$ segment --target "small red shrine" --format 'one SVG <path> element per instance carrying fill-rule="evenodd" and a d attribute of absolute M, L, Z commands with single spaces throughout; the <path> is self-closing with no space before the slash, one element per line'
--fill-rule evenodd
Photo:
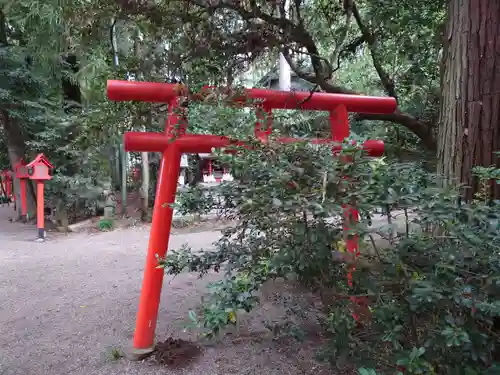
<path fill-rule="evenodd" d="M 48 180 L 52 179 L 50 172 L 54 167 L 47 159 L 44 154 L 41 153 L 37 155 L 35 159 L 26 166 L 28 175 L 30 179 L 35 180 Z"/>
<path fill-rule="evenodd" d="M 44 221 L 45 217 L 44 212 L 44 182 L 52 179 L 50 172 L 54 167 L 43 154 L 39 153 L 33 161 L 26 165 L 28 175 L 30 179 L 36 181 L 37 211 L 37 215 L 38 241 L 44 241 L 46 235 L 44 225 Z"/>

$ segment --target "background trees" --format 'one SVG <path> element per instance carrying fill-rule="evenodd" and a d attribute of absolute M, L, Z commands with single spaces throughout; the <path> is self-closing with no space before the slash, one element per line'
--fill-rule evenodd
<path fill-rule="evenodd" d="M 496 14 L 496 8 L 456 6 L 451 1 L 448 9 L 444 1 L 397 1 L 374 0 L 330 2 L 321 0 L 290 2 L 289 17 L 285 18 L 284 3 L 180 0 L 154 4 L 143 1 L 78 2 L 63 8 L 53 2 L 4 2 L 1 19 L 4 50 L 4 96 L 3 136 L 11 151 L 11 164 L 25 153 L 43 149 L 57 162 L 59 176 L 75 177 L 65 182 L 65 191 L 74 183 L 87 189 L 97 180 L 103 181 L 110 178 L 110 167 L 103 175 L 81 180 L 76 175 L 83 177 L 79 159 L 77 172 L 69 167 L 71 152 L 83 153 L 91 165 L 105 149 L 107 154 L 125 129 L 155 129 L 162 123 L 157 114 L 165 114 L 165 107 L 108 103 L 104 96 L 105 79 L 126 78 L 181 81 L 195 88 L 203 84 L 236 84 L 256 82 L 275 65 L 277 52 L 284 51 L 296 75 L 312 83 L 315 89 L 329 92 L 358 93 L 396 96 L 400 109 L 393 115 L 357 115 L 352 119 L 355 127 L 375 132 L 391 141 L 401 156 L 407 156 L 411 151 L 426 152 L 433 158 L 439 146 L 439 171 L 470 184 L 471 161 L 457 162 L 462 156 L 454 153 L 461 131 L 446 130 L 452 125 L 487 139 L 494 139 L 493 130 L 473 131 L 474 126 L 458 124 L 472 116 L 451 115 L 464 113 L 464 105 L 452 100 L 458 88 L 469 87 L 480 83 L 458 84 L 465 71 L 472 82 L 492 81 L 474 94 L 475 102 L 482 102 L 483 122 L 494 117 L 495 106 L 479 96 L 494 93 L 495 52 L 494 31 L 498 22 L 492 15 L 482 21 L 481 14 Z M 494 144 L 487 151 L 483 144 L 481 164 L 488 166 L 493 160 Z M 464 38 L 464 28 L 456 26 L 468 17 L 473 20 L 470 37 Z M 19 80 L 29 80 L 31 84 L 39 87 L 19 92 Z M 467 64 L 455 64 L 459 51 L 468 51 Z M 199 121 L 192 114 L 191 125 L 203 129 L 214 125 Z M 439 114 L 441 90 L 444 98 L 441 118 Z M 13 81 L 14 59 L 17 65 L 17 81 Z M 467 147 L 477 147 L 468 134 Z M 14 100 L 22 100 L 23 106 L 13 106 Z M 56 138 L 65 144 L 54 145 Z M 450 21 L 446 29 L 447 13 Z"/>
<path fill-rule="evenodd" d="M 271 144 L 242 155 L 239 159 L 227 159 L 239 180 L 220 189 L 225 199 L 224 212 L 243 220 L 218 243 L 216 252 L 195 255 L 180 251 L 168 261 L 169 272 L 176 273 L 187 266 L 202 273 L 231 259 L 227 279 L 214 287 L 215 309 L 208 309 L 193 322 L 215 333 L 233 321 L 226 314 L 250 309 L 255 301 L 253 293 L 268 279 L 293 275 L 323 299 L 323 326 L 330 337 L 326 359 L 346 358 L 392 374 L 399 365 L 414 374 L 492 374 L 498 357 L 498 248 L 497 221 L 498 175 L 497 163 L 499 102 L 500 6 L 497 1 L 431 0 L 294 0 L 286 10 L 284 1 L 171 0 L 167 1 L 127 0 L 74 1 L 65 5 L 58 1 L 2 0 L 0 12 L 0 167 L 9 169 L 21 158 L 32 159 L 37 152 L 44 152 L 56 166 L 55 177 L 48 185 L 49 203 L 71 221 L 92 208 L 104 191 L 120 186 L 120 141 L 124 130 L 162 130 L 167 110 L 166 105 L 110 102 L 105 99 L 106 79 L 131 79 L 184 83 L 193 91 L 206 84 L 224 86 L 256 85 L 275 68 L 279 51 L 285 55 L 296 76 L 309 83 L 312 91 L 389 95 L 398 98 L 399 110 L 390 115 L 353 115 L 351 121 L 355 137 L 382 137 L 388 146 L 385 162 L 375 163 L 356 156 L 356 162 L 345 166 L 324 150 Z M 345 286 L 346 268 L 329 266 L 351 262 L 341 252 L 339 224 L 340 204 L 354 200 L 366 218 L 381 206 L 389 213 L 396 206 L 405 210 L 405 231 L 394 237 L 391 228 L 378 234 L 390 240 L 386 250 L 367 255 L 353 291 Z M 192 132 L 233 135 L 242 138 L 252 135 L 255 113 L 190 102 L 189 122 Z M 293 111 L 275 114 L 275 131 L 300 136 L 325 133 L 328 127 L 322 113 L 307 114 Z M 372 300 L 372 331 L 354 328 L 348 300 L 353 295 L 363 295 Z M 152 168 L 151 192 L 154 196 L 155 155 L 131 155 Z M 356 179 L 356 185 L 342 186 L 339 169 Z M 463 194 L 468 202 L 460 207 L 459 181 L 471 186 Z M 413 233 L 408 213 L 417 216 L 421 234 Z M 446 181 L 446 190 L 440 189 L 433 172 Z M 371 351 L 383 342 L 389 348 L 385 353 Z M 188 202 L 199 211 L 192 189 Z M 370 234 L 364 221 L 357 230 L 363 234 Z M 292 180 L 293 190 L 283 187 Z"/>

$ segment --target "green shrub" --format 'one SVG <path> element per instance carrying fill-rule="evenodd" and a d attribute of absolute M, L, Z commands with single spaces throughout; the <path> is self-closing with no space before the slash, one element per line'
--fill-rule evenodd
<path fill-rule="evenodd" d="M 195 186 L 179 192 L 177 195 L 176 202 L 173 207 L 178 210 L 180 214 L 184 215 L 189 214 L 201 215 L 206 214 L 213 208 L 215 203 L 214 199 L 209 190 L 203 189 L 198 186 Z"/>
<path fill-rule="evenodd" d="M 249 311 L 259 303 L 258 291 L 266 280 L 279 278 L 299 280 L 320 298 L 322 303 L 318 315 L 329 341 L 319 354 L 321 358 L 339 366 L 343 362 L 358 365 L 360 374 L 436 374 L 465 375 L 498 373 L 500 297 L 500 237 L 496 227 L 499 210 L 498 203 L 479 200 L 460 205 L 458 190 L 436 188 L 435 178 L 414 164 L 396 164 L 364 157 L 360 152 L 346 147 L 342 153 L 350 158 L 332 158 L 329 148 L 313 148 L 305 144 L 283 145 L 272 143 L 241 151 L 237 158 L 227 157 L 237 178 L 234 182 L 222 185 L 218 194 L 225 197 L 221 208 L 226 215 L 240 219 L 236 227 L 225 230 L 214 251 L 191 252 L 188 248 L 169 253 L 168 259 L 159 262 L 169 273 L 176 274 L 185 270 L 198 272 L 202 275 L 211 270 L 224 272 L 224 279 L 211 285 L 211 298 L 204 303 L 202 313 L 191 321 L 209 337 L 219 335 L 227 325 L 236 324 L 239 311 Z M 343 250 L 342 217 L 344 204 L 357 204 L 362 220 L 350 230 L 371 241 L 361 241 L 361 255 L 355 263 Z M 397 208 L 402 212 L 403 220 L 391 221 L 375 230 L 367 225 L 380 206 L 387 212 Z M 352 263 L 357 268 L 353 275 L 353 287 L 347 286 L 346 277 Z M 352 304 L 351 296 L 363 298 L 367 306 Z M 352 318 L 353 312 L 358 315 L 358 323 Z"/>
<path fill-rule="evenodd" d="M 109 231 L 113 229 L 115 224 L 114 225 L 114 220 L 109 218 L 101 218 L 98 223 L 98 229 L 101 231 Z"/>

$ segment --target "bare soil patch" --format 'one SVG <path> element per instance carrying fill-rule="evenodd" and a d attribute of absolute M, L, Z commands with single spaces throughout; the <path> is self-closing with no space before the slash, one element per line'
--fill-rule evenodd
<path fill-rule="evenodd" d="M 157 343 L 152 358 L 157 364 L 175 368 L 181 368 L 186 367 L 202 354 L 202 349 L 196 344 L 192 342 L 180 339 L 169 337 L 165 341 Z"/>

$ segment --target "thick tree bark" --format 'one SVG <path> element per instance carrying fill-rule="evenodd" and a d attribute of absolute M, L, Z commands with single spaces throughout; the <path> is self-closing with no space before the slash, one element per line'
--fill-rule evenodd
<path fill-rule="evenodd" d="M 150 185 L 149 154 L 148 152 L 141 152 L 141 160 L 142 164 L 141 173 L 142 178 L 140 191 L 141 201 L 141 221 L 148 221 L 149 211 L 149 189 Z M 140 61 L 141 57 L 141 41 L 141 34 L 139 30 L 137 30 L 134 39 L 134 54 Z M 147 115 L 147 126 L 151 128 L 152 116 L 151 110 Z M 144 79 L 144 73 L 139 66 L 137 73 L 138 77 L 140 80 Z M 115 62 L 119 61 L 116 54 L 116 42 L 112 42 L 115 53 Z M 142 130 L 147 131 L 146 126 L 144 126 Z"/>
<path fill-rule="evenodd" d="M 141 214 L 141 220 L 146 221 L 149 215 L 149 188 L 150 184 L 149 157 L 149 152 L 141 152 L 141 156 L 142 166 L 141 170 L 142 172 L 141 194 L 142 207 Z"/>
<path fill-rule="evenodd" d="M 187 182 L 189 186 L 194 187 L 198 185 L 199 183 L 203 182 L 202 165 L 201 166 L 202 161 L 199 155 L 197 154 L 193 154 L 188 156 L 189 166 L 188 170 L 189 176 L 189 178 L 187 178 Z"/>
<path fill-rule="evenodd" d="M 81 112 L 82 108 L 82 97 L 80 85 L 64 75 L 61 77 L 61 86 L 63 97 L 63 106 L 64 112 L 68 114 Z M 65 199 L 59 199 L 55 204 L 57 225 L 65 231 L 69 231 L 68 226 L 74 219 L 70 217 L 71 210 L 66 204 Z M 79 64 L 76 54 L 68 53 L 60 57 L 63 59 L 62 69 L 71 74 L 76 74 L 79 70 Z M 65 174 L 69 176 L 73 176 L 79 173 L 79 165 L 74 158 L 68 156 L 69 161 L 65 166 Z M 78 122 L 68 127 L 66 135 L 69 140 L 74 139 L 78 134 Z M 73 209 L 77 218 L 79 213 L 76 204 Z"/>
<path fill-rule="evenodd" d="M 25 147 L 25 141 L 21 129 L 18 124 L 13 121 L 9 116 L 7 111 L 3 110 L 0 113 L 0 127 L 2 127 L 5 135 L 8 155 L 12 171 L 16 163 L 24 157 Z M 29 216 L 34 215 L 36 209 L 35 196 L 33 188 L 31 183 L 27 183 L 27 207 Z M 0 9 L 0 45 L 7 46 L 8 44 L 6 29 L 6 21 L 4 13 Z M 18 180 L 14 178 L 14 192 L 17 202 L 20 202 L 20 185 Z M 21 217 L 21 206 L 19 203 L 16 207 L 17 220 Z"/>
<path fill-rule="evenodd" d="M 438 140 L 438 172 L 444 177 L 445 183 L 461 182 L 470 187 L 465 195 L 470 199 L 479 187 L 472 175 L 472 167 L 480 166 L 500 165 L 498 158 L 494 153 L 500 149 L 500 66 L 500 2 L 496 0 L 451 0 L 449 4 L 449 16 L 447 28 L 447 44 L 445 48 L 445 66 L 442 91 L 442 102 Z M 500 198 L 500 188 L 496 183 L 492 190 L 492 197 Z"/>

